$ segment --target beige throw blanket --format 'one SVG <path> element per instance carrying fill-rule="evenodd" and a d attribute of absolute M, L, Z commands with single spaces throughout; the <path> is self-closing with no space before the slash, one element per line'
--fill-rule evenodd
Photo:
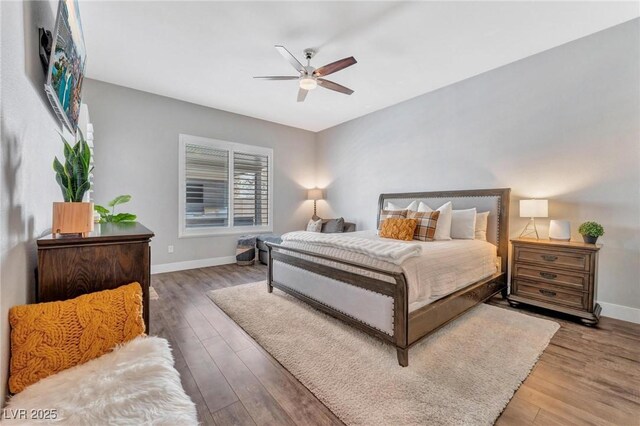
<path fill-rule="evenodd" d="M 308 243 L 323 246 L 339 248 L 343 250 L 362 254 L 397 265 L 401 265 L 408 258 L 419 256 L 422 251 L 422 245 L 410 242 L 375 240 L 350 236 L 338 233 L 330 234 L 326 234 L 314 232 L 297 231 L 285 234 L 282 238 L 284 245 L 288 242 L 297 242 Z"/>

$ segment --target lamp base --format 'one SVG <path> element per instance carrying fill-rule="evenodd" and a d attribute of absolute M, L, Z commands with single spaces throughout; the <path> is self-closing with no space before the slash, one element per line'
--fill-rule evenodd
<path fill-rule="evenodd" d="M 535 235 L 535 239 L 539 240 L 539 236 L 535 222 L 535 218 L 531 218 L 521 233 L 519 237 L 519 238 L 523 238 L 528 237 L 533 238 Z"/>

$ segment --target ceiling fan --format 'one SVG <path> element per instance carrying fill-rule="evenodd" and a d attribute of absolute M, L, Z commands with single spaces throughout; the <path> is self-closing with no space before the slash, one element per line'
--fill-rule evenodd
<path fill-rule="evenodd" d="M 350 96 L 354 91 L 346 87 L 331 81 L 321 78 L 357 63 L 354 57 L 345 58 L 328 64 L 316 69 L 310 65 L 311 58 L 315 55 L 316 51 L 312 49 L 304 49 L 305 57 L 307 61 L 307 66 L 302 65 L 284 46 L 276 45 L 275 47 L 282 56 L 299 72 L 299 76 L 262 76 L 253 78 L 268 80 L 299 80 L 298 102 L 303 102 L 307 95 L 308 91 L 320 86 L 330 90 L 336 91 Z"/>

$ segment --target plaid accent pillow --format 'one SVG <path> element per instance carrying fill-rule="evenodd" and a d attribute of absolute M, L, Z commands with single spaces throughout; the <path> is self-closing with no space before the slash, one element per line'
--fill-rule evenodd
<path fill-rule="evenodd" d="M 417 224 L 417 219 L 395 218 L 387 218 L 382 223 L 380 231 L 380 237 L 389 238 L 407 241 L 412 241 Z"/>
<path fill-rule="evenodd" d="M 436 226 L 440 213 L 441 212 L 437 211 L 422 212 L 409 211 L 407 215 L 408 218 L 417 220 L 417 224 L 413 238 L 414 239 L 422 241 L 433 241 L 435 236 Z"/>
<path fill-rule="evenodd" d="M 407 210 L 383 210 L 385 209 L 381 210 L 378 226 L 378 230 L 379 228 L 380 230 L 385 219 L 392 218 L 406 218 L 407 216 Z"/>

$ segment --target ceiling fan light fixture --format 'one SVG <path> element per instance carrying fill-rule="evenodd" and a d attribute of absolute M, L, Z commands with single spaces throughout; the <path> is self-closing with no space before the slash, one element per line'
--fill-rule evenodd
<path fill-rule="evenodd" d="M 306 76 L 302 78 L 301 77 L 299 84 L 300 88 L 304 89 L 305 90 L 311 90 L 317 87 L 318 83 L 317 83 L 316 79 L 310 76 Z"/>
<path fill-rule="evenodd" d="M 300 73 L 296 76 L 260 76 L 255 78 L 265 80 L 298 80 L 299 86 L 297 102 L 304 102 L 309 91 L 314 89 L 319 86 L 325 89 L 330 90 L 347 95 L 351 95 L 353 90 L 331 81 L 324 78 L 325 77 L 357 63 L 354 57 L 348 57 L 325 65 L 319 68 L 315 68 L 311 66 L 310 62 L 316 51 L 313 49 L 305 49 L 304 53 L 308 64 L 305 66 L 283 46 L 276 44 L 275 49 Z"/>

